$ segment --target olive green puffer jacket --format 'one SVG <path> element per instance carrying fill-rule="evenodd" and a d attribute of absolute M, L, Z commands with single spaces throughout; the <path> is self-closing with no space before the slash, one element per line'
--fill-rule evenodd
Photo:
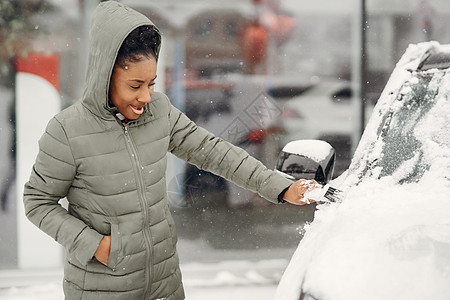
<path fill-rule="evenodd" d="M 200 168 L 210 171 L 258 193 L 270 201 L 277 202 L 278 195 L 292 182 L 269 170 L 242 150 L 198 127 L 182 113 L 171 105 L 165 94 L 155 92 L 142 115 L 135 121 L 123 123 L 116 118 L 114 109 L 108 105 L 109 83 L 118 49 L 126 36 L 135 28 L 142 25 L 154 25 L 146 17 L 121 4 L 113 2 L 102 2 L 96 10 L 92 24 L 87 77 L 83 99 L 55 116 L 49 123 L 39 143 L 39 151 L 29 182 L 25 185 L 24 202 L 27 217 L 37 226 L 65 247 L 68 254 L 64 272 L 64 292 L 67 299 L 185 299 L 176 247 L 177 238 L 166 194 L 166 155 L 168 151 Z M 104 266 L 93 257 L 103 235 L 111 235 L 111 247 L 108 266 Z M 69 202 L 68 211 L 58 203 L 65 196 Z"/>

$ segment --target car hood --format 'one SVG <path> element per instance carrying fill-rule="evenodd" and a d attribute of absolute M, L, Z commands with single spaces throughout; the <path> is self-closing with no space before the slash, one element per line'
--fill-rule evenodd
<path fill-rule="evenodd" d="M 442 182 L 436 182 L 433 178 L 425 179 L 420 182 L 400 186 L 393 183 L 391 177 L 380 180 L 367 180 L 351 190 L 344 202 L 334 205 L 319 205 L 313 223 L 304 227 L 306 233 L 285 272 L 278 288 L 276 299 L 297 299 L 301 289 L 320 299 L 446 299 L 450 297 L 450 205 L 449 197 L 450 189 Z"/>

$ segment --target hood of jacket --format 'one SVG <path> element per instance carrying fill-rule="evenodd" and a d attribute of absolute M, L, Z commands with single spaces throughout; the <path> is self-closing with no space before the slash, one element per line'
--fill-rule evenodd
<path fill-rule="evenodd" d="M 84 92 L 82 99 L 82 103 L 95 115 L 103 119 L 114 119 L 114 114 L 115 108 L 110 107 L 108 99 L 110 82 L 117 54 L 124 40 L 132 31 L 138 27 L 146 25 L 153 26 L 156 32 L 160 33 L 156 26 L 147 17 L 123 4 L 112 1 L 107 1 L 99 4 L 94 13 L 91 25 L 88 55 L 88 61 Z M 155 50 L 156 57 L 159 55 L 160 43 Z M 144 114 L 149 112 L 147 106 Z"/>

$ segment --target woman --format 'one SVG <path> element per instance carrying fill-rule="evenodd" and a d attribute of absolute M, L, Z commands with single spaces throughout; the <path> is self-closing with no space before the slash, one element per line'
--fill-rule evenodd
<path fill-rule="evenodd" d="M 67 251 L 67 259 L 64 272 L 64 292 L 67 299 L 185 299 L 176 247 L 177 238 L 167 199 L 165 175 L 167 151 L 203 169 L 213 172 L 242 186 L 255 191 L 270 201 L 277 202 L 284 200 L 301 205 L 303 194 L 308 188 L 301 180 L 295 184 L 267 168 L 244 151 L 228 143 L 197 126 L 171 104 L 166 96 L 153 90 L 156 78 L 157 61 L 161 42 L 160 33 L 148 18 L 124 5 L 112 1 L 101 3 L 95 11 L 90 35 L 88 70 L 82 100 L 56 115 L 49 123 L 39 143 L 40 148 L 29 182 L 25 185 L 24 202 L 27 217 L 37 226 L 64 246 Z M 69 201 L 68 211 L 60 206 L 58 201 L 65 197 Z"/>

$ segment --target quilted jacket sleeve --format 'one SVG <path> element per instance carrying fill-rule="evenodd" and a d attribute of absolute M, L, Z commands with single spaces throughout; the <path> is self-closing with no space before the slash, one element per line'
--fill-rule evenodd
<path fill-rule="evenodd" d="M 292 182 L 275 172 L 266 168 L 262 163 L 251 156 L 245 151 L 220 138 L 217 137 L 203 128 L 198 126 L 185 115 L 176 108 L 171 105 L 170 110 L 169 117 L 171 124 L 171 132 L 170 151 L 178 157 L 202 169 L 213 173 L 229 180 L 240 186 L 258 193 L 260 195 L 266 199 L 274 203 L 278 203 L 278 197 L 282 191 L 292 184 Z"/>
<path fill-rule="evenodd" d="M 59 204 L 59 200 L 65 197 L 70 187 L 76 171 L 75 163 L 69 146 L 67 137 L 61 124 L 55 118 L 50 121 L 44 134 L 39 141 L 39 152 L 29 180 L 25 185 L 24 190 L 24 203 L 26 215 L 30 221 L 65 247 L 68 252 L 73 254 L 81 263 L 86 264 L 91 260 L 103 236 L 88 226 L 80 220 L 70 215 L 67 210 Z"/>

